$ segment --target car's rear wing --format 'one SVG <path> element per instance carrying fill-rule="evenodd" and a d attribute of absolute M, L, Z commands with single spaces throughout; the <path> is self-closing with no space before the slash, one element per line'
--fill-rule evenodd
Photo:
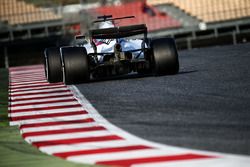
<path fill-rule="evenodd" d="M 104 15 L 102 16 L 98 16 L 97 19 L 99 19 L 92 22 L 93 23 L 105 22 L 108 21 L 113 22 L 117 20 L 130 19 L 135 18 L 135 16 L 128 16 L 122 17 L 112 18 L 112 15 Z"/>
<path fill-rule="evenodd" d="M 93 39 L 114 39 L 127 37 L 142 34 L 147 34 L 147 28 L 145 24 L 139 24 L 141 25 L 137 25 L 127 26 L 117 27 L 101 29 L 94 29 L 89 31 L 90 34 L 88 35 Z"/>
<path fill-rule="evenodd" d="M 76 35 L 75 38 L 76 40 L 81 39 L 85 39 L 87 37 L 84 35 Z"/>

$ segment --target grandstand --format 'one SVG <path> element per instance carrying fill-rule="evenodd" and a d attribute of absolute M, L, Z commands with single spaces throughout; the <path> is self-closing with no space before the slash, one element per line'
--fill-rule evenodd
<path fill-rule="evenodd" d="M 148 0 L 149 5 L 160 5 L 169 4 L 179 8 L 181 10 L 182 10 L 193 17 L 194 17 L 201 21 L 201 22 L 210 23 L 225 21 L 239 19 L 250 17 L 250 0 L 229 0 L 231 1 L 225 0 Z"/>
<path fill-rule="evenodd" d="M 11 26 L 14 26 L 22 24 L 33 24 L 39 22 L 49 21 L 53 21 L 62 19 L 62 17 L 53 13 L 54 12 L 48 11 L 47 11 L 32 4 L 27 4 L 27 3 L 23 1 L 13 0 L 1 0 L 0 3 L 0 19 L 1 21 L 6 23 Z"/>

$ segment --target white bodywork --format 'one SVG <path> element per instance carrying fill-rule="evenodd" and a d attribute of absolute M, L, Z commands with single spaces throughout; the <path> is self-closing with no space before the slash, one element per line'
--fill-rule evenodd
<path fill-rule="evenodd" d="M 122 39 L 118 39 L 118 43 L 121 45 L 122 49 L 122 51 L 127 51 L 132 50 L 141 49 L 142 44 L 143 40 L 139 39 L 128 39 L 120 38 Z M 114 51 L 114 47 L 116 43 L 116 39 L 112 39 L 114 40 L 109 40 L 109 42 L 104 42 L 107 40 L 97 40 L 95 41 L 97 48 L 97 53 L 113 53 Z M 114 26 L 112 23 L 108 22 L 105 22 L 101 23 L 99 28 L 102 29 L 114 27 Z M 94 53 L 94 50 L 90 43 L 88 43 L 83 46 L 86 48 L 88 54 L 90 53 Z M 133 58 L 139 54 L 139 52 L 134 52 L 133 54 Z M 144 58 L 143 53 L 141 53 L 139 57 L 140 58 Z M 102 56 L 98 56 L 98 58 L 101 62 L 102 59 Z"/>

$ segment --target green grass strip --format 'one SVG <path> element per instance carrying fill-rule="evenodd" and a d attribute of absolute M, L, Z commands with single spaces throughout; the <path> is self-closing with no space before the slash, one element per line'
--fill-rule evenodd
<path fill-rule="evenodd" d="M 6 69 L 0 69 L 0 128 L 8 126 L 9 122 L 8 124 L 8 82 L 9 84 L 8 75 L 8 70 Z"/>
<path fill-rule="evenodd" d="M 8 82 L 9 84 L 8 77 L 8 70 L 4 69 L 0 69 L 0 167 L 95 167 L 92 165 L 87 165 L 79 164 L 71 162 L 52 156 L 45 154 L 41 152 L 36 148 L 25 142 L 22 138 L 20 134 L 19 130 L 17 126 L 10 127 L 8 120 Z"/>

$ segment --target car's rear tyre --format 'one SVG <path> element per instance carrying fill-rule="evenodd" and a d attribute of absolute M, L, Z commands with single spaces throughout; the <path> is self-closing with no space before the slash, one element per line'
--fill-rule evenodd
<path fill-rule="evenodd" d="M 60 54 L 60 48 L 56 47 L 51 47 L 53 48 L 46 48 L 44 52 L 45 60 L 44 64 L 45 66 L 45 75 L 47 79 L 47 81 L 51 83 L 62 82 L 63 78 L 62 73 L 62 68 Z"/>
<path fill-rule="evenodd" d="M 63 47 L 65 48 L 61 48 L 61 54 L 63 69 L 62 67 L 63 75 L 63 82 L 68 85 L 69 84 L 76 84 L 81 83 L 88 82 L 90 77 L 89 68 L 89 64 L 87 52 L 85 48 L 83 47 Z"/>
<path fill-rule="evenodd" d="M 179 71 L 179 66 L 178 53 L 177 51 L 175 42 L 173 38 L 159 38 L 161 39 L 156 39 L 151 41 L 151 45 L 153 60 L 152 67 L 153 65 L 153 70 L 156 75 L 170 75 L 177 74 Z"/>

